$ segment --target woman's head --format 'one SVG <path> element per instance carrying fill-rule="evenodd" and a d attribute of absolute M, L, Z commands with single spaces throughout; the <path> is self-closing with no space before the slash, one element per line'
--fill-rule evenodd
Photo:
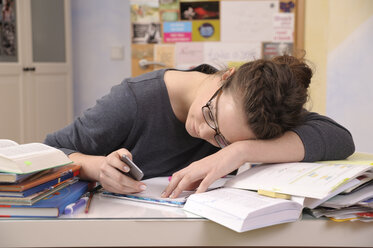
<path fill-rule="evenodd" d="M 303 107 L 307 100 L 308 96 L 308 89 L 311 79 L 313 73 L 309 66 L 302 60 L 288 55 L 284 55 L 268 60 L 261 59 L 249 62 L 239 67 L 237 71 L 229 76 L 226 80 L 223 86 L 223 91 L 228 91 L 237 97 L 237 101 L 242 103 L 247 123 L 257 139 L 267 139 L 279 136 L 286 131 L 299 125 L 302 121 L 304 111 Z"/>
<path fill-rule="evenodd" d="M 301 123 L 304 111 L 303 107 L 308 97 L 307 91 L 313 71 L 303 61 L 291 56 L 285 55 L 269 60 L 261 59 L 246 63 L 236 70 L 232 68 L 224 72 L 219 72 L 217 79 L 213 76 L 210 81 L 214 87 L 203 91 L 193 102 L 189 110 L 186 122 L 186 129 L 191 136 L 204 139 L 216 146 L 222 146 L 216 141 L 222 136 L 226 143 L 232 143 L 241 140 L 274 138 L 295 127 Z"/>

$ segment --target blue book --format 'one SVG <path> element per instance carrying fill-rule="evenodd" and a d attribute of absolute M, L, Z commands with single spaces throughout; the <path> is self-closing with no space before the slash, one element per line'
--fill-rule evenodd
<path fill-rule="evenodd" d="M 87 191 L 88 187 L 88 182 L 84 181 L 78 181 L 60 190 L 30 206 L 24 205 L 0 205 L 0 217 L 58 217 L 63 213 L 66 206 L 77 201 Z"/>
<path fill-rule="evenodd" d="M 0 191 L 0 204 L 2 201 L 2 197 L 27 197 L 47 189 L 59 183 L 67 180 L 74 177 L 75 173 L 76 172 L 70 171 L 66 171 L 65 173 L 61 173 L 61 177 L 55 178 L 49 181 L 36 186 L 20 192 L 12 191 Z"/>

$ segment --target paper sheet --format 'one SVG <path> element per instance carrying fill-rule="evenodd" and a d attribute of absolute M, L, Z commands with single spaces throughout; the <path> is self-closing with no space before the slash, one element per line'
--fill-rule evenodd
<path fill-rule="evenodd" d="M 234 41 L 238 42 L 257 41 L 257 42 L 264 41 L 272 41 L 273 35 L 273 15 L 278 12 L 279 7 L 278 5 L 278 1 L 221 1 L 221 41 L 230 42 Z"/>
<path fill-rule="evenodd" d="M 154 61 L 164 63 L 166 68 L 174 68 L 175 64 L 175 59 L 174 61 L 175 55 L 175 47 L 173 44 L 167 45 L 168 44 L 164 44 L 160 45 L 154 45 Z M 155 65 L 155 69 L 159 69 L 162 67 L 156 66 Z"/>
<path fill-rule="evenodd" d="M 278 13 L 274 14 L 273 19 L 274 32 L 272 40 L 278 42 L 293 42 L 294 38 L 294 14 L 292 13 Z"/>
<path fill-rule="evenodd" d="M 175 65 L 177 69 L 188 69 L 196 66 L 202 63 L 203 63 L 203 52 L 204 46 L 202 42 L 178 42 L 175 46 Z"/>
<path fill-rule="evenodd" d="M 221 69 L 227 66 L 229 62 L 247 62 L 256 59 L 260 58 L 261 54 L 260 43 L 258 42 L 244 42 L 246 43 L 240 42 L 204 42 L 204 48 L 203 52 L 204 56 L 204 63 L 209 64 Z"/>
<path fill-rule="evenodd" d="M 327 196 L 337 188 L 347 182 L 373 167 L 369 165 L 329 164 L 307 163 L 284 163 L 282 164 L 266 164 L 255 166 L 255 167 L 245 171 L 227 182 L 225 186 L 255 190 L 259 189 L 300 196 L 321 199 Z"/>
<path fill-rule="evenodd" d="M 167 186 L 169 182 L 168 177 L 154 177 L 156 178 L 147 179 L 142 181 L 147 185 L 147 189 L 143 192 L 132 194 L 117 194 L 108 192 L 104 192 L 103 195 L 128 200 L 152 203 L 155 204 L 167 205 L 172 206 L 181 207 L 185 204 L 186 200 L 189 196 L 196 191 L 184 191 L 180 194 L 178 198 L 162 198 L 161 195 Z M 212 184 L 209 189 L 221 187 L 229 178 L 221 178 Z"/>

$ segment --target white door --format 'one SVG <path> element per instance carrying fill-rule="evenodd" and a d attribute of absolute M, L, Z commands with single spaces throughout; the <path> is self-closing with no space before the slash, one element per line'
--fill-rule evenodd
<path fill-rule="evenodd" d="M 46 135 L 63 127 L 69 123 L 72 119 L 72 89 L 71 70 L 70 11 L 69 1 L 57 0 L 33 0 L 29 1 L 25 1 L 25 10 L 29 9 L 31 11 L 25 11 L 24 16 L 31 15 L 24 20 L 32 20 L 24 24 L 30 32 L 28 36 L 32 40 L 26 44 L 29 58 L 27 59 L 31 63 L 26 66 L 32 69 L 28 72 L 27 85 L 25 85 L 25 92 L 24 107 L 26 111 L 25 116 L 25 142 L 39 141 L 43 141 Z"/>
<path fill-rule="evenodd" d="M 18 17 L 19 9 L 15 1 L 2 0 L 0 4 L 1 17 L 0 20 L 0 121 L 0 138 L 12 139 L 20 143 L 23 139 L 23 75 L 22 70 L 24 61 L 22 57 L 19 53 L 19 42 L 17 42 L 23 38 L 19 31 Z"/>
<path fill-rule="evenodd" d="M 0 138 L 4 139 L 11 139 L 21 143 L 22 140 L 23 132 L 22 120 L 23 122 L 22 111 L 23 98 L 22 95 L 22 69 L 18 62 L 13 65 L 0 65 L 0 132 Z"/>
<path fill-rule="evenodd" d="M 17 10 L 18 44 L 19 62 L 9 65 L 14 73 L 6 79 L 0 73 L 0 82 L 9 82 L 0 84 L 2 92 L 8 86 L 6 94 L 13 99 L 11 115 L 12 120 L 6 123 L 14 134 L 10 136 L 6 134 L 0 129 L 0 138 L 10 138 L 22 143 L 43 141 L 46 135 L 67 125 L 72 119 L 72 96 L 70 26 L 70 2 L 66 0 L 19 0 L 15 2 Z M 18 93 L 16 101 L 14 92 L 9 92 L 10 88 Z M 0 68 L 4 66 L 0 62 Z M 16 129 L 17 125 L 21 126 Z"/>

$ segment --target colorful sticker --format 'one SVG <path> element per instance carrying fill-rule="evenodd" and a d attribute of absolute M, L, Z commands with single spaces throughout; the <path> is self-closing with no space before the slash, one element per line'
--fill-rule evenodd
<path fill-rule="evenodd" d="M 220 41 L 220 21 L 218 20 L 203 20 L 199 21 L 193 21 L 193 31 L 192 40 L 195 41 Z"/>
<path fill-rule="evenodd" d="M 163 40 L 165 43 L 176 42 L 188 42 L 192 40 L 192 23 L 190 22 L 164 22 L 163 25 L 163 30 L 164 36 Z"/>

